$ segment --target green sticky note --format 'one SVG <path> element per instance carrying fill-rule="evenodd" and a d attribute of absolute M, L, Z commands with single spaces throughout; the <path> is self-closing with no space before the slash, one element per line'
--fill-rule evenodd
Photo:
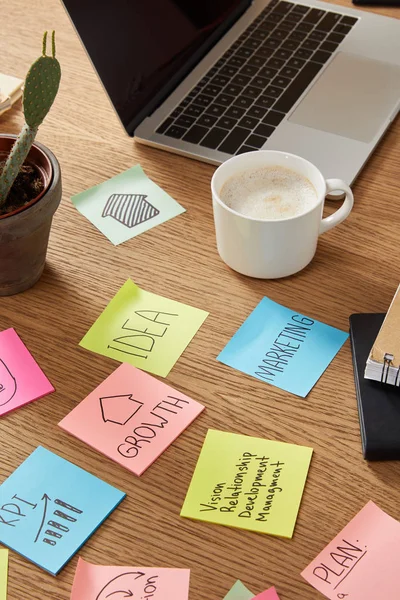
<path fill-rule="evenodd" d="M 95 352 L 132 365 L 154 374 L 166 377 L 209 313 L 161 296 L 142 290 L 132 281 L 128 279 L 111 301 L 81 341 L 80 345 Z"/>
<path fill-rule="evenodd" d="M 181 516 L 289 538 L 292 537 L 312 454 L 312 448 L 213 430 L 209 430 L 205 439 L 181 512 Z"/>
<path fill-rule="evenodd" d="M 76 208 L 100 230 L 113 244 L 117 245 L 174 217 L 184 212 L 184 208 L 180 205 L 155 183 L 147 177 L 140 165 L 136 165 L 124 172 L 102 183 L 72 197 L 72 201 Z"/>
<path fill-rule="evenodd" d="M 7 585 L 8 563 L 8 549 L 0 549 L 0 600 L 7 600 Z"/>
<path fill-rule="evenodd" d="M 254 594 L 248 590 L 240 580 L 237 580 L 231 589 L 226 595 L 223 600 L 250 600 L 254 598 Z"/>

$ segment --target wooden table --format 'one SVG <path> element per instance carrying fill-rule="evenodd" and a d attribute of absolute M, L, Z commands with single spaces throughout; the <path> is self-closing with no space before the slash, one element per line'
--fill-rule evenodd
<path fill-rule="evenodd" d="M 348 341 L 306 399 L 299 398 L 216 362 L 216 356 L 263 296 L 347 331 L 351 312 L 385 312 L 400 280 L 398 230 L 400 211 L 398 176 L 400 161 L 400 121 L 393 124 L 354 185 L 355 208 L 344 224 L 322 236 L 313 264 L 298 275 L 281 280 L 263 281 L 250 279 L 228 270 L 216 253 L 210 194 L 212 166 L 137 144 L 125 135 L 59 0 L 2 1 L 0 46 L 1 70 L 23 78 L 32 60 L 40 54 L 42 30 L 57 29 L 57 53 L 63 72 L 59 95 L 37 138 L 57 154 L 63 173 L 63 200 L 54 220 L 45 272 L 40 282 L 27 293 L 0 299 L 0 329 L 14 326 L 56 388 L 56 392 L 0 419 L 0 483 L 40 444 L 128 493 L 126 499 L 82 548 L 79 555 L 96 564 L 178 567 L 191 569 L 190 600 L 221 600 L 238 577 L 256 594 L 274 584 L 282 600 L 310 600 L 323 598 L 300 577 L 300 572 L 370 499 L 400 520 L 400 462 L 368 463 L 362 457 L 350 348 Z M 59 421 L 119 365 L 114 361 L 80 348 L 77 343 L 128 277 L 145 289 L 209 311 L 208 318 L 167 378 L 169 384 L 205 404 L 206 410 L 141 477 L 137 477 L 56 427 Z M 180 518 L 179 513 L 208 427 L 314 447 L 314 453 L 293 539 L 289 540 Z M 138 163 L 147 174 L 187 209 L 186 213 L 116 248 L 74 209 L 70 197 Z M 56 579 L 10 550 L 8 600 L 69 599 L 78 556 L 74 557 Z M 0 118 L 0 131 L 16 133 L 22 122 L 19 106 Z M 376 12 L 396 17 L 399 9 L 382 9 Z"/>

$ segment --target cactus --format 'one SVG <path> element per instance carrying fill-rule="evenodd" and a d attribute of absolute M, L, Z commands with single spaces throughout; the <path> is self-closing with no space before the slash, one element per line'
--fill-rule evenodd
<path fill-rule="evenodd" d="M 10 152 L 0 176 L 0 207 L 5 204 L 9 192 L 29 152 L 36 135 L 39 126 L 43 121 L 55 99 L 59 86 L 61 74 L 60 64 L 55 57 L 55 32 L 52 31 L 52 57 L 46 55 L 47 32 L 44 33 L 43 42 L 42 56 L 35 61 L 30 68 L 25 79 L 23 101 L 23 108 L 25 119 L 25 123 Z"/>

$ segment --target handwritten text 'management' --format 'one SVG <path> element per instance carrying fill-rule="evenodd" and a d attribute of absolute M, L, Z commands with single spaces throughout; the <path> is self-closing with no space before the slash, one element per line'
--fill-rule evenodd
<path fill-rule="evenodd" d="M 276 374 L 283 373 L 285 368 L 289 363 L 289 359 L 293 358 L 300 349 L 312 327 L 315 324 L 313 320 L 301 315 L 293 315 L 290 320 L 276 338 L 269 350 L 255 372 L 256 376 L 272 383 Z"/>

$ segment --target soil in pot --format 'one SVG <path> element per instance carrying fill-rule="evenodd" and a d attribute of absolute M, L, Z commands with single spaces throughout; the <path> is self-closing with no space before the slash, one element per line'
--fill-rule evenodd
<path fill-rule="evenodd" d="M 23 207 L 38 196 L 43 191 L 44 187 L 43 178 L 39 169 L 33 164 L 24 164 L 21 168 L 19 173 L 7 197 L 5 206 L 0 206 L 0 216 L 13 212 Z M 6 161 L 0 161 L 0 172 L 1 172 Z"/>

